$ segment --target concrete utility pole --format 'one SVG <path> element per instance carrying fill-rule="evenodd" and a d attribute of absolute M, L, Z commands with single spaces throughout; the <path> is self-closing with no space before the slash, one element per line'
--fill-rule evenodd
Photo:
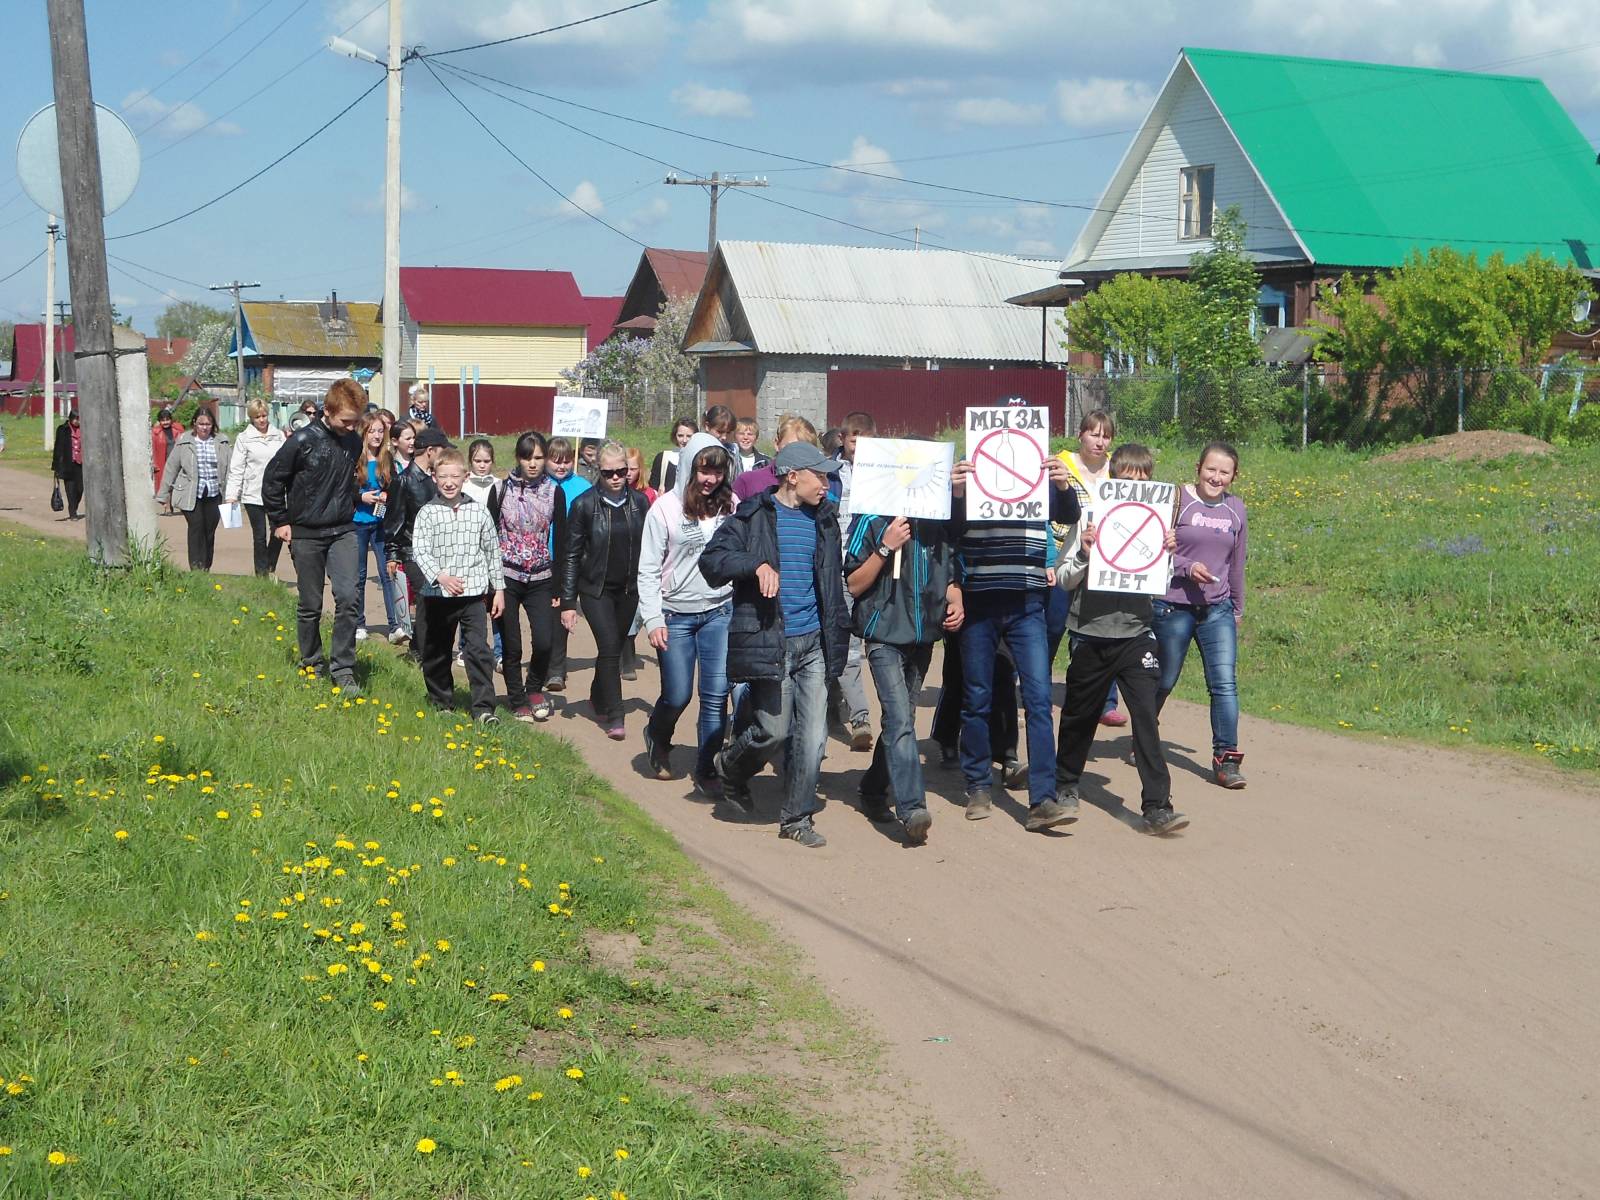
<path fill-rule="evenodd" d="M 46 269 L 46 302 L 44 336 L 44 446 L 49 449 L 53 443 L 55 420 L 55 342 L 56 308 L 55 292 L 56 278 L 56 243 L 60 233 L 55 214 L 49 214 L 47 226 Z"/>
<path fill-rule="evenodd" d="M 235 310 L 235 335 L 234 342 L 236 362 L 237 402 L 243 405 L 245 391 L 242 334 L 242 303 L 240 297 L 240 289 L 253 289 L 262 286 L 259 282 L 244 283 L 236 280 L 228 284 L 210 285 L 208 291 L 230 291 L 233 297 Z"/>
<path fill-rule="evenodd" d="M 765 176 L 743 181 L 735 176 L 723 178 L 719 172 L 713 172 L 709 178 L 680 178 L 674 173 L 668 174 L 664 182 L 668 185 L 686 185 L 708 187 L 710 196 L 708 250 L 708 257 L 714 252 L 717 240 L 717 213 L 719 194 L 721 190 L 740 187 L 769 187 Z"/>
<path fill-rule="evenodd" d="M 76 374 L 82 434 L 88 548 L 91 560 L 110 566 L 127 564 L 129 536 L 112 317 L 104 239 L 104 201 L 96 115 L 92 95 L 83 0 L 47 0 L 61 178 L 67 225 L 74 233 L 67 246 L 74 313 Z"/>
<path fill-rule="evenodd" d="M 385 210 L 385 266 L 384 273 L 382 370 L 383 380 L 381 403 L 383 408 L 399 416 L 401 336 L 399 275 L 400 269 L 401 167 L 401 109 L 404 55 L 401 44 L 402 30 L 402 0 L 389 0 L 389 39 L 387 63 L 387 124 Z"/>

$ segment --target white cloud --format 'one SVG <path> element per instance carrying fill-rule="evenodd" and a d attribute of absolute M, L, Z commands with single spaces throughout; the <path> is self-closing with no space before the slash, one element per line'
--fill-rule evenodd
<path fill-rule="evenodd" d="M 617 222 L 618 227 L 627 233 L 637 235 L 653 229 L 661 225 L 670 213 L 670 206 L 664 197 L 657 196 L 640 208 Z"/>
<path fill-rule="evenodd" d="M 899 98 L 914 98 L 947 94 L 953 90 L 953 83 L 947 79 L 917 77 L 892 80 L 877 85 L 878 89 L 887 95 Z"/>
<path fill-rule="evenodd" d="M 1100 128 L 1138 123 L 1147 114 L 1154 99 L 1154 90 L 1146 84 L 1136 80 L 1107 78 L 1095 76 L 1084 79 L 1064 80 L 1057 84 L 1057 102 L 1061 119 L 1069 125 L 1080 128 Z"/>
<path fill-rule="evenodd" d="M 186 60 L 186 53 L 178 49 L 167 49 L 160 52 L 157 59 L 158 63 L 162 68 L 169 69 L 175 68 L 183 64 Z"/>
<path fill-rule="evenodd" d="M 955 102 L 950 111 L 951 118 L 957 123 L 984 126 L 1019 126 L 1036 124 L 1044 118 L 1045 110 L 1043 104 L 1025 104 L 999 97 L 968 97 Z"/>
<path fill-rule="evenodd" d="M 146 129 L 164 138 L 177 138 L 195 132 L 208 125 L 213 119 L 202 109 L 191 102 L 172 104 L 162 101 L 142 89 L 129 94 L 122 102 L 121 111 L 135 127 L 135 134 L 142 134 Z M 218 120 L 205 131 L 212 136 L 235 136 L 244 132 L 240 126 L 230 121 Z"/>
<path fill-rule="evenodd" d="M 755 115 L 748 94 L 733 90 L 709 87 L 696 82 L 690 82 L 676 89 L 672 94 L 673 102 L 690 115 L 717 118 L 749 118 Z"/>
<path fill-rule="evenodd" d="M 1059 257 L 1053 235 L 1056 218 L 1056 212 L 1043 204 L 1018 204 L 1011 210 L 995 214 L 976 215 L 968 218 L 966 225 L 975 241 L 990 248 L 1033 257 Z"/>
<path fill-rule="evenodd" d="M 352 210 L 363 213 L 383 213 L 385 205 L 385 187 L 380 183 L 372 193 L 352 204 Z M 402 213 L 422 211 L 426 206 L 418 195 L 408 186 L 402 183 L 401 188 L 401 209 Z"/>
<path fill-rule="evenodd" d="M 834 160 L 832 165 L 864 171 L 876 176 L 899 179 L 903 174 L 893 162 L 889 151 L 873 143 L 865 135 L 857 135 L 852 142 L 850 153 L 843 158 Z"/>
<path fill-rule="evenodd" d="M 552 215 L 574 220 L 580 219 L 579 214 L 574 211 L 574 206 L 592 215 L 598 215 L 604 211 L 605 205 L 596 185 L 588 179 L 579 182 L 567 196 L 565 202 L 558 202 L 549 209 Z"/>

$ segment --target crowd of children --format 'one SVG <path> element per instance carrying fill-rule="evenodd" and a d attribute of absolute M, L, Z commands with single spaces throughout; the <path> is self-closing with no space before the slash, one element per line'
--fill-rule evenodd
<path fill-rule="evenodd" d="M 1108 478 L 1150 480 L 1153 455 L 1135 442 L 1116 446 L 1113 417 L 1099 409 L 1083 416 L 1075 448 L 1047 461 L 1048 519 L 1030 523 L 967 520 L 963 498 L 972 465 L 955 464 L 949 520 L 847 514 L 856 439 L 875 433 L 872 416 L 856 412 L 825 439 L 802 417 L 780 421 L 770 459 L 755 451 L 756 425 L 714 405 L 699 430 L 683 421 L 647 471 L 638 450 L 525 432 L 515 444 L 513 469 L 499 477 L 488 439 L 455 449 L 414 396 L 408 421 L 327 419 L 296 433 L 266 470 L 265 506 L 276 528 L 294 491 L 280 462 L 335 447 L 349 456 L 361 581 L 370 547 L 384 566 L 391 641 L 410 643 L 436 707 L 456 707 L 452 664 L 465 668 L 475 720 L 498 724 L 496 670 L 503 676 L 506 708 L 517 721 L 546 722 L 567 685 L 566 640 L 582 615 L 596 643 L 587 710 L 613 741 L 626 739 L 622 681 L 634 672 L 639 631 L 660 663 L 660 692 L 642 732 L 649 775 L 671 780 L 675 730 L 698 692 L 692 786 L 736 815 L 755 812 L 751 779 L 772 763 L 782 779 L 778 834 L 805 847 L 822 846 L 817 785 L 832 716 L 852 748 L 872 755 L 860 785 L 861 810 L 874 822 L 899 823 L 909 844 L 925 843 L 931 827 L 915 718 L 936 645 L 944 644 L 943 688 L 933 727 L 942 765 L 962 772 L 967 820 L 990 817 L 997 785 L 1027 791 L 1026 829 L 1041 832 L 1078 819 L 1082 776 L 1098 725 L 1130 725 L 1146 832 L 1165 835 L 1188 824 L 1174 809 L 1158 718 L 1192 643 L 1199 646 L 1211 699 L 1214 781 L 1243 788 L 1235 669 L 1247 547 L 1245 506 L 1231 490 L 1239 455 L 1226 443 L 1209 444 L 1180 496 L 1167 542 L 1173 569 L 1170 591 L 1158 599 L 1089 587 L 1097 486 Z M 1052 666 L 1063 637 L 1071 654 L 1058 724 L 1052 706 Z M 347 643 L 336 621 L 332 674 L 353 686 Z M 318 669 L 322 645 L 307 642 L 308 590 L 302 585 L 302 660 Z M 873 736 L 862 677 L 871 675 L 882 719 Z M 316 529 L 294 530 L 291 553 L 320 545 Z"/>

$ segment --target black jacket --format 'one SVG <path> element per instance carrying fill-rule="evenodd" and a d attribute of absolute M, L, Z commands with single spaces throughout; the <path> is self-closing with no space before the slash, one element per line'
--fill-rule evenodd
<path fill-rule="evenodd" d="M 439 494 L 431 474 L 412 464 L 397 476 L 391 486 L 383 523 L 383 533 L 386 557 L 391 562 L 408 563 L 411 558 L 412 536 L 417 515 L 423 507 Z"/>
<path fill-rule="evenodd" d="M 784 663 L 784 632 L 780 597 L 763 598 L 755 576 L 761 564 L 779 567 L 775 492 L 769 491 L 746 500 L 713 536 L 698 561 L 702 575 L 713 586 L 733 583 L 733 611 L 728 635 L 727 676 L 733 682 L 781 679 Z M 818 506 L 814 576 L 828 677 L 838 677 L 845 668 L 851 620 L 845 604 L 838 509 L 833 501 L 825 498 Z"/>
<path fill-rule="evenodd" d="M 285 525 L 322 532 L 335 532 L 354 527 L 353 517 L 360 494 L 354 466 L 360 451 L 360 437 L 354 432 L 337 434 L 320 418 L 289 435 L 263 471 L 262 499 L 270 527 Z"/>
<path fill-rule="evenodd" d="M 52 473 L 56 478 L 64 479 L 82 480 L 82 464 L 73 462 L 71 456 L 71 433 L 70 422 L 63 421 L 58 427 L 55 434 L 52 453 Z"/>
<path fill-rule="evenodd" d="M 866 640 L 898 645 L 930 645 L 944 636 L 943 622 L 948 612 L 947 591 L 950 584 L 960 585 L 959 541 L 965 529 L 963 498 L 953 498 L 950 520 L 911 519 L 912 538 L 900 549 L 901 573 L 897 580 L 887 562 L 870 588 L 854 600 L 852 632 Z M 896 517 L 860 514 L 851 524 L 844 554 L 846 579 L 877 553 L 885 529 Z"/>
<path fill-rule="evenodd" d="M 629 593 L 635 593 L 644 522 L 649 505 L 643 493 L 630 489 L 626 491 L 626 502 L 619 507 L 604 503 L 599 486 L 582 493 L 572 504 L 565 520 L 565 546 L 561 548 L 560 569 L 562 608 L 575 608 L 578 595 L 598 596 L 604 588 L 612 536 L 627 537 L 628 564 L 625 587 Z"/>

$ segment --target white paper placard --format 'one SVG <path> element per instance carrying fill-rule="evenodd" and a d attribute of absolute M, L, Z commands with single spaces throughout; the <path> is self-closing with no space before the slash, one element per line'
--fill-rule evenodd
<path fill-rule="evenodd" d="M 860 437 L 856 444 L 849 502 L 851 514 L 886 515 L 947 521 L 950 513 L 954 445 L 948 442 Z"/>
<path fill-rule="evenodd" d="M 966 409 L 966 458 L 974 466 L 966 488 L 968 520 L 977 521 L 1042 521 L 1048 518 L 1049 411 L 1042 407 L 1012 406 Z"/>
<path fill-rule="evenodd" d="M 1171 527 L 1177 490 L 1176 484 L 1122 479 L 1103 480 L 1094 489 L 1094 510 L 1098 516 L 1096 541 L 1090 551 L 1087 588 L 1094 591 L 1161 596 L 1170 588 L 1171 556 L 1165 549 L 1166 536 Z"/>
<path fill-rule="evenodd" d="M 562 395 L 554 397 L 551 436 L 561 436 L 596 439 L 605 437 L 608 415 L 609 403 L 608 399 Z"/>

